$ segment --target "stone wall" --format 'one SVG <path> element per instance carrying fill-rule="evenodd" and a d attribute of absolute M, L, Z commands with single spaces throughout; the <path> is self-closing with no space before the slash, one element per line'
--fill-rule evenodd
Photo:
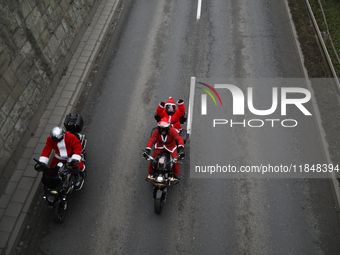
<path fill-rule="evenodd" d="M 55 88 L 70 60 L 84 32 L 101 0 L 0 0 L 0 185 L 4 186 L 11 176 L 13 167 L 18 161 L 29 138 L 35 131 L 38 122 Z"/>

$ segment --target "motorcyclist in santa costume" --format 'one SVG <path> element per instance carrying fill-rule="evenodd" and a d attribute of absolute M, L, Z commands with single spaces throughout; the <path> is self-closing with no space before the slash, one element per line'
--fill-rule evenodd
<path fill-rule="evenodd" d="M 157 106 L 156 113 L 159 117 L 159 119 L 166 118 L 173 128 L 179 133 L 182 129 L 180 122 L 180 118 L 184 115 L 185 111 L 184 101 L 180 98 L 177 102 L 178 109 L 176 109 L 176 105 L 175 100 L 171 97 L 170 96 L 168 100 L 166 103 L 162 102 Z"/>
<path fill-rule="evenodd" d="M 148 155 L 150 155 L 153 145 L 155 145 L 153 155 L 154 159 L 160 152 L 167 151 L 171 154 L 172 158 L 181 157 L 185 157 L 184 150 L 184 141 L 182 137 L 178 133 L 175 129 L 171 127 L 169 122 L 164 117 L 158 124 L 158 128 L 154 132 L 152 136 L 148 142 L 145 150 Z M 178 175 L 180 174 L 179 162 L 173 165 L 174 178 L 179 179 Z M 149 175 L 148 178 L 153 178 L 152 162 L 150 162 L 148 170 Z"/>
<path fill-rule="evenodd" d="M 40 162 L 47 165 L 49 161 L 49 157 L 53 149 L 55 152 L 54 157 L 51 162 L 50 167 L 52 167 L 62 160 L 66 160 L 73 165 L 73 168 L 79 170 L 81 174 L 76 181 L 75 188 L 79 190 L 82 186 L 84 182 L 84 174 L 85 166 L 81 159 L 82 145 L 79 139 L 75 135 L 65 131 L 59 127 L 55 127 L 51 129 L 50 135 L 47 139 L 46 144 L 39 159 Z"/>

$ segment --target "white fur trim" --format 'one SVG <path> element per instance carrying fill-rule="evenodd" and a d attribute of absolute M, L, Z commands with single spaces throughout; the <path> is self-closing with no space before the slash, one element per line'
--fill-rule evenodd
<path fill-rule="evenodd" d="M 179 130 L 173 127 L 177 132 L 178 133 L 180 133 L 181 128 L 180 130 Z"/>
<path fill-rule="evenodd" d="M 80 161 L 81 160 L 81 156 L 76 154 L 73 154 L 71 158 L 72 159 L 74 159 Z"/>
<path fill-rule="evenodd" d="M 65 141 L 63 138 L 61 141 L 57 143 L 57 145 L 59 152 L 60 155 L 59 156 L 63 158 L 68 158 L 68 155 L 66 147 Z"/>
<path fill-rule="evenodd" d="M 39 161 L 46 164 L 47 165 L 49 161 L 49 158 L 42 156 L 39 158 Z"/>
<path fill-rule="evenodd" d="M 157 144 L 155 144 L 155 149 L 164 149 L 164 146 L 160 147 L 157 146 Z"/>
<path fill-rule="evenodd" d="M 172 149 L 174 150 L 171 150 L 166 147 L 165 148 L 166 150 L 172 153 L 178 148 L 175 147 Z"/>
<path fill-rule="evenodd" d="M 161 138 L 164 143 L 167 141 L 167 134 L 164 138 L 162 134 L 161 137 Z"/>
<path fill-rule="evenodd" d="M 67 160 L 70 158 L 66 157 L 62 157 L 57 154 L 54 155 L 54 156 L 59 159 L 62 160 Z"/>

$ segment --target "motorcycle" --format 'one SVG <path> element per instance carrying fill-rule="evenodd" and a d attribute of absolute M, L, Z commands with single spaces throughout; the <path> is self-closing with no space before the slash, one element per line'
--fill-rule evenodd
<path fill-rule="evenodd" d="M 170 153 L 166 151 L 160 153 L 154 158 L 150 155 L 144 150 L 143 156 L 149 161 L 153 161 L 152 167 L 153 169 L 153 175 L 151 178 L 150 176 L 146 177 L 146 181 L 150 182 L 153 186 L 154 210 L 156 214 L 160 214 L 162 210 L 163 206 L 166 201 L 168 193 L 168 187 L 179 183 L 179 180 L 174 178 L 173 171 L 173 164 L 177 163 L 179 159 L 171 157 Z"/>
<path fill-rule="evenodd" d="M 42 180 L 41 180 L 44 191 L 43 199 L 44 199 L 49 209 L 53 209 L 53 217 L 54 221 L 58 223 L 62 223 L 66 217 L 67 207 L 67 196 L 73 192 L 76 178 L 78 171 L 73 169 L 73 166 L 71 166 L 65 161 L 59 162 L 55 167 L 49 168 L 45 165 L 36 159 L 34 159 L 36 162 L 35 169 L 40 172 L 41 170 L 43 173 Z"/>
<path fill-rule="evenodd" d="M 49 168 L 43 163 L 34 158 L 36 162 L 34 169 L 43 173 L 41 181 L 44 192 L 43 198 L 47 204 L 48 208 L 53 210 L 53 218 L 55 222 L 62 223 L 66 217 L 67 209 L 67 196 L 71 194 L 75 190 L 76 182 L 80 176 L 84 179 L 86 176 L 86 170 L 80 173 L 77 169 L 74 169 L 73 162 L 67 162 L 66 160 L 62 160 L 53 167 Z M 81 142 L 82 146 L 82 154 L 81 152 L 82 161 L 85 165 L 86 148 L 87 140 L 85 134 L 81 133 L 81 131 L 83 124 L 83 120 L 79 114 L 70 114 L 66 116 L 64 124 L 67 131 L 74 134 Z M 83 182 L 76 188 L 81 189 L 83 185 Z"/>

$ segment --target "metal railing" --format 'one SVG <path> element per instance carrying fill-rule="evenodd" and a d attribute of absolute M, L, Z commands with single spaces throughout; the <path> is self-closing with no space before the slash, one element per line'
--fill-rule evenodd
<path fill-rule="evenodd" d="M 340 85 L 338 77 L 336 72 L 329 54 L 327 49 L 323 35 L 320 30 L 311 7 L 309 0 L 304 0 L 305 4 L 307 8 L 308 14 L 310 18 L 314 31 L 317 37 L 317 41 L 320 47 L 321 54 L 322 54 L 326 62 L 326 63 L 331 75 L 333 76 L 334 80 L 335 83 L 339 93 L 340 95 Z M 321 7 L 324 19 L 327 29 L 327 34 L 331 39 L 330 35 L 325 17 L 321 3 L 319 0 L 320 7 Z M 333 43 L 332 42 L 332 46 L 337 57 L 340 64 L 339 57 L 336 51 Z"/>

